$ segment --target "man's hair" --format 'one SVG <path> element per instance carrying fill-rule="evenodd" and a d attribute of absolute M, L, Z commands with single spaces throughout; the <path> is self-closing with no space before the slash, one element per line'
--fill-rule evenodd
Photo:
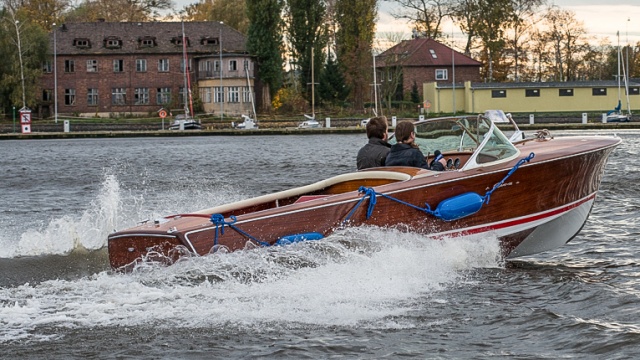
<path fill-rule="evenodd" d="M 403 142 L 409 139 L 411 135 L 411 134 L 414 130 L 414 126 L 412 122 L 410 121 L 405 120 L 398 123 L 395 129 L 395 133 L 396 141 L 399 142 Z"/>
<path fill-rule="evenodd" d="M 378 138 L 383 139 L 388 127 L 387 122 L 387 118 L 383 116 L 375 117 L 370 119 L 366 126 L 367 137 L 370 138 L 374 137 Z"/>

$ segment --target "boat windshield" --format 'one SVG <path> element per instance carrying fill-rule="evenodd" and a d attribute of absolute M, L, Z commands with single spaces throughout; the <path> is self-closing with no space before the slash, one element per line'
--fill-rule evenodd
<path fill-rule="evenodd" d="M 497 127 L 491 120 L 483 116 L 472 116 L 468 117 L 456 117 L 432 119 L 416 123 L 416 142 L 425 155 L 434 154 L 437 149 L 443 154 L 452 153 L 467 153 L 470 157 L 463 168 L 467 169 L 480 166 L 497 161 L 506 160 L 518 155 L 519 151 Z"/>

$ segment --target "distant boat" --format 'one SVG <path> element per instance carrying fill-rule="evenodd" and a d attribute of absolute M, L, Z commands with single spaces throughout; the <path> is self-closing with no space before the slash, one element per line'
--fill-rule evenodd
<path fill-rule="evenodd" d="M 252 116 L 242 114 L 243 122 L 232 126 L 236 129 L 251 129 L 258 128 L 257 121 L 257 114 L 255 110 L 255 105 L 253 99 L 253 95 L 251 92 L 251 86 L 249 78 L 248 69 L 248 63 L 245 63 L 245 71 L 247 83 L 247 87 L 249 90 L 249 97 L 251 105 Z"/>
<path fill-rule="evenodd" d="M 182 23 L 182 34 L 183 56 L 183 72 L 184 90 L 183 94 L 184 110 L 184 114 L 180 114 L 175 116 L 173 124 L 169 128 L 169 130 L 201 130 L 202 128 L 200 121 L 192 117 L 193 111 L 193 102 L 191 92 L 191 85 L 189 75 L 190 68 L 189 67 L 188 58 L 186 48 L 186 38 L 184 30 L 184 23 Z"/>
<path fill-rule="evenodd" d="M 180 114 L 175 116 L 173 124 L 169 128 L 169 130 L 201 130 L 202 126 L 200 120 L 190 117 L 185 114 Z"/>
<path fill-rule="evenodd" d="M 235 124 L 234 127 L 236 129 L 254 129 L 258 128 L 258 126 L 254 120 L 250 117 L 246 115 L 241 115 L 243 119 L 242 123 Z"/>
<path fill-rule="evenodd" d="M 618 35 L 618 76 L 617 74 L 618 82 L 618 103 L 614 110 L 609 111 L 606 115 L 606 122 L 627 122 L 631 120 L 631 114 L 629 96 L 629 91 L 626 72 L 627 73 L 624 63 L 621 60 L 621 50 L 619 42 L 619 32 Z M 621 67 L 622 62 L 622 76 L 623 74 L 625 88 L 627 105 L 627 113 L 622 112 L 621 91 L 621 80 L 620 82 L 621 75 L 620 71 Z"/>
<path fill-rule="evenodd" d="M 304 114 L 305 118 L 307 118 L 308 119 L 304 121 L 298 125 L 298 128 L 303 128 L 301 129 L 310 128 L 322 128 L 322 124 L 319 123 L 315 118 L 308 115 Z"/>

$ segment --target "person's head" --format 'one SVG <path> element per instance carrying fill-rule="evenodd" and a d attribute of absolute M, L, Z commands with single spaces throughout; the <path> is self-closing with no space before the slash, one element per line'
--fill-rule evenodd
<path fill-rule="evenodd" d="M 374 117 L 370 119 L 366 126 L 366 131 L 368 139 L 374 137 L 381 139 L 386 140 L 388 126 L 386 117 L 382 116 Z"/>
<path fill-rule="evenodd" d="M 414 131 L 414 124 L 410 121 L 402 121 L 397 124 L 395 131 L 395 138 L 398 143 L 405 143 L 409 144 L 413 142 L 415 138 Z"/>

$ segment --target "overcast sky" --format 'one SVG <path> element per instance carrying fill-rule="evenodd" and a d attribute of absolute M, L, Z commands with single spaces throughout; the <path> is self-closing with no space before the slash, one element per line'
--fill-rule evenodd
<path fill-rule="evenodd" d="M 616 31 L 620 31 L 620 41 L 623 45 L 627 43 L 627 39 L 632 43 L 640 42 L 640 0 L 551 0 L 551 2 L 563 8 L 574 12 L 578 20 L 583 22 L 585 28 L 590 35 L 599 39 L 608 37 L 612 44 L 617 44 Z M 410 29 L 405 20 L 396 20 L 388 14 L 393 7 L 392 2 L 382 1 L 379 16 L 377 32 L 392 32 L 405 31 L 408 37 L 410 33 Z M 181 9 L 186 5 L 198 2 L 197 0 L 173 0 L 177 8 Z M 453 29 L 447 32 L 454 32 L 454 37 L 458 37 L 457 30 Z"/>

